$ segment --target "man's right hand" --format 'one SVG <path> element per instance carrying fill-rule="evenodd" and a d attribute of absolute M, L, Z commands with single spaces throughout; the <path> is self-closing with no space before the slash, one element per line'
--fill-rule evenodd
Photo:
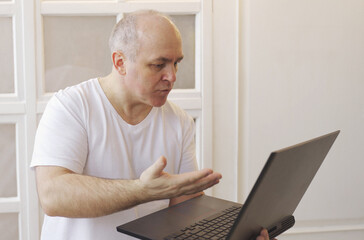
<path fill-rule="evenodd" d="M 75 173 L 68 169 L 56 166 L 40 166 L 36 167 L 36 174 L 38 194 L 42 206 L 45 213 L 50 216 L 75 217 L 80 218 L 97 217 L 110 214 L 133 207 L 139 204 L 155 200 L 164 199 L 173 199 L 172 203 L 178 202 L 182 199 L 186 199 L 185 195 L 197 193 L 218 183 L 221 175 L 208 169 L 176 175 L 171 175 L 162 171 L 166 165 L 166 159 L 162 156 L 153 165 L 143 172 L 140 178 L 136 180 L 108 179 L 84 175 Z M 194 194 L 187 197 L 195 196 Z M 181 198 L 175 198 L 181 196 Z"/>
<path fill-rule="evenodd" d="M 178 197 L 184 195 L 188 195 L 197 193 L 202 191 L 218 183 L 221 178 L 222 177 L 220 173 L 216 173 L 209 169 L 204 169 L 197 171 L 186 173 L 174 175 L 169 174 L 163 171 L 167 164 L 167 159 L 162 155 L 156 162 L 142 173 L 140 179 L 139 179 L 141 187 L 144 189 L 145 193 L 155 200 L 162 199 L 168 199 Z"/>

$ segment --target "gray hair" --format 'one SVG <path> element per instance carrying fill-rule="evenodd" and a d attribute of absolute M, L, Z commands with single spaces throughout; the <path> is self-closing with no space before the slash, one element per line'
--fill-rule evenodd
<path fill-rule="evenodd" d="M 124 16 L 114 27 L 111 33 L 109 40 L 109 46 L 111 53 L 116 51 L 120 51 L 124 53 L 126 57 L 133 61 L 134 61 L 137 55 L 140 46 L 137 25 L 138 18 L 141 16 L 154 15 L 163 17 L 167 19 L 174 25 L 172 21 L 169 16 L 153 10 L 141 10 L 143 11 L 138 11 L 128 14 L 124 15 Z"/>

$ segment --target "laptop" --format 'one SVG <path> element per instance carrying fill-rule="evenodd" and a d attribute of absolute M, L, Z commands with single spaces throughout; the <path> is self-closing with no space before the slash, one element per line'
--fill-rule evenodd
<path fill-rule="evenodd" d="M 262 228 L 268 229 L 270 240 L 293 226 L 295 222 L 293 215 L 295 210 L 338 135 L 340 131 L 336 131 L 296 145 L 272 152 L 251 191 L 244 205 L 205 195 L 200 196 L 140 218 L 117 227 L 117 231 L 140 239 L 153 240 L 182 239 L 214 239 L 247 240 L 255 239 L 259 234 Z"/>

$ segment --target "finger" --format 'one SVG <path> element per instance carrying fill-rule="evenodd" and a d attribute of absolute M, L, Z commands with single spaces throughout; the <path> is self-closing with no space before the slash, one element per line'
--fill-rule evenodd
<path fill-rule="evenodd" d="M 183 191 L 185 195 L 190 195 L 198 192 L 202 192 L 207 189 L 214 186 L 215 185 L 219 183 L 218 179 L 217 181 L 211 182 L 208 183 L 208 184 L 196 186 L 189 186 L 183 187 L 185 188 L 181 191 Z"/>
<path fill-rule="evenodd" d="M 190 182 L 186 181 L 183 185 L 180 185 L 181 191 L 185 194 L 191 194 L 202 191 L 213 186 L 218 183 L 221 178 L 221 174 L 219 173 L 212 173 L 207 176 L 195 182 Z"/>
<path fill-rule="evenodd" d="M 204 177 L 200 178 L 195 181 L 194 181 L 190 179 L 184 179 L 185 176 L 179 176 L 180 180 L 178 185 L 181 191 L 185 194 L 192 194 L 196 192 L 202 191 L 218 183 L 219 179 L 221 178 L 221 174 L 216 173 L 212 173 Z"/>
<path fill-rule="evenodd" d="M 206 180 L 206 181 L 210 181 L 213 179 L 221 179 L 221 174 L 217 173 L 215 173 L 210 169 L 202 169 L 202 170 L 190 172 L 182 174 L 176 175 L 177 176 L 176 180 L 176 184 L 178 184 L 182 186 L 197 183 L 195 182 Z"/>
<path fill-rule="evenodd" d="M 269 240 L 269 235 L 267 229 L 262 229 L 260 233 L 260 236 L 264 238 L 261 239 L 268 240 Z"/>
<path fill-rule="evenodd" d="M 148 178 L 155 178 L 159 177 L 162 173 L 164 168 L 166 167 L 167 161 L 165 157 L 163 156 L 161 156 L 157 161 L 143 172 L 142 175 Z"/>

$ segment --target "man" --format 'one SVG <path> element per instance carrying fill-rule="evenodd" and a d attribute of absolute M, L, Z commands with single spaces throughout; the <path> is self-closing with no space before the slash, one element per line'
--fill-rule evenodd
<path fill-rule="evenodd" d="M 166 16 L 154 11 L 141 11 L 128 15 L 115 26 L 110 38 L 113 65 L 112 72 L 106 77 L 90 80 L 58 92 L 49 102 L 38 127 L 32 163 L 36 171 L 38 194 L 43 209 L 46 214 L 42 231 L 42 239 L 132 239 L 115 231 L 115 226 L 152 212 L 202 194 L 202 191 L 218 183 L 221 175 L 209 169 L 196 171 L 193 119 L 166 99 L 176 80 L 177 65 L 183 57 L 180 33 L 176 27 Z M 267 238 L 265 231 L 261 237 Z"/>

